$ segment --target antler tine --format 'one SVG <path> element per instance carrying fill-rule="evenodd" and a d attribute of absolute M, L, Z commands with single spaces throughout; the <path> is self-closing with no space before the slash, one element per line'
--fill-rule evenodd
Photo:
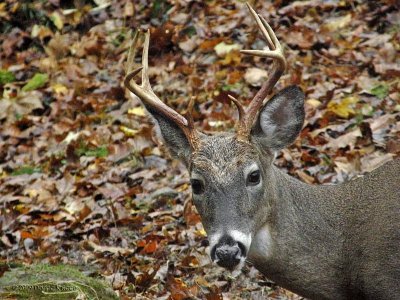
<path fill-rule="evenodd" d="M 188 128 L 190 129 L 194 129 L 194 122 L 192 114 L 193 109 L 195 102 L 195 98 L 196 97 L 192 96 L 189 101 L 186 113 L 185 114 L 186 120 L 187 118 Z"/>
<path fill-rule="evenodd" d="M 137 30 L 135 30 L 134 36 L 133 36 L 129 50 L 128 54 L 127 63 L 125 71 L 127 73 L 131 71 L 133 67 L 134 61 L 134 59 L 136 55 L 136 50 L 137 50 L 136 46 L 139 36 L 139 31 Z"/>
<path fill-rule="evenodd" d="M 268 31 L 263 26 L 263 24 L 260 19 L 260 15 L 256 13 L 256 12 L 247 1 L 246 4 L 252 16 L 256 22 L 261 31 L 263 36 L 266 40 L 268 46 L 271 50 L 275 50 L 275 48 L 272 40 L 270 36 Z"/>
<path fill-rule="evenodd" d="M 124 82 L 125 87 L 129 89 L 130 91 L 141 99 L 145 106 L 171 120 L 182 130 L 188 139 L 192 149 L 196 149 L 198 142 L 198 136 L 196 131 L 193 127 L 193 120 L 188 121 L 187 119 L 164 103 L 156 96 L 151 87 L 148 72 L 148 55 L 150 36 L 150 32 L 148 29 L 145 35 L 145 39 L 142 57 L 142 66 L 132 71 L 131 69 L 133 65 L 138 42 L 138 34 L 136 33 L 133 39 L 128 56 L 128 73 L 125 77 Z M 142 81 L 141 86 L 132 80 L 141 70 L 142 72 Z"/>
<path fill-rule="evenodd" d="M 243 118 L 245 114 L 244 108 L 243 107 L 239 100 L 230 95 L 228 95 L 229 99 L 233 102 L 238 110 L 239 117 L 239 121 L 238 124 L 241 124 L 243 122 Z"/>
<path fill-rule="evenodd" d="M 153 92 L 150 83 L 148 73 L 148 57 L 150 38 L 150 32 L 148 29 L 145 34 L 145 40 L 143 48 L 142 59 L 143 72 L 142 73 L 142 84 L 143 88 L 149 90 Z"/>
<path fill-rule="evenodd" d="M 237 134 L 239 138 L 248 139 L 252 126 L 265 99 L 286 69 L 286 61 L 283 52 L 283 50 L 274 32 L 264 18 L 255 12 L 253 8 L 247 3 L 246 3 L 261 32 L 267 43 L 270 50 L 241 50 L 241 53 L 256 56 L 273 58 L 273 62 L 272 73 L 254 97 L 251 102 L 242 121 L 239 125 Z"/>

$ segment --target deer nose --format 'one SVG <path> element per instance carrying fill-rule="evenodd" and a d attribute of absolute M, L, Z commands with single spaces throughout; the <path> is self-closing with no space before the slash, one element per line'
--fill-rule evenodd
<path fill-rule="evenodd" d="M 235 267 L 239 264 L 241 255 L 240 254 L 240 249 L 237 245 L 233 246 L 224 245 L 216 249 L 215 253 L 216 259 L 217 264 L 221 266 L 222 267 L 229 269 L 233 269 Z"/>
<path fill-rule="evenodd" d="M 231 270 L 235 268 L 239 263 L 244 256 L 245 258 L 245 247 L 239 242 L 234 241 L 231 237 L 223 237 L 217 245 L 212 249 L 211 254 L 211 259 L 215 262 L 220 266 Z"/>

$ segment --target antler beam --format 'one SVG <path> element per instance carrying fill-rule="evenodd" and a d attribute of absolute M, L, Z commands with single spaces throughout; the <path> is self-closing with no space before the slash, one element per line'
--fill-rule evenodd
<path fill-rule="evenodd" d="M 283 53 L 283 50 L 273 30 L 262 16 L 256 13 L 252 7 L 247 3 L 246 3 L 252 16 L 255 20 L 270 50 L 241 50 L 241 53 L 262 57 L 268 57 L 273 59 L 273 65 L 271 74 L 254 97 L 246 111 L 240 119 L 237 125 L 237 135 L 239 139 L 248 140 L 251 129 L 256 118 L 262 106 L 265 99 L 286 69 L 286 60 Z M 237 99 L 234 105 L 238 106 L 239 111 L 244 109 L 243 108 L 239 109 L 238 103 Z"/>
<path fill-rule="evenodd" d="M 138 30 L 134 35 L 128 56 L 128 73 L 124 80 L 124 85 L 134 94 L 139 97 L 146 106 L 151 109 L 172 121 L 174 123 L 184 132 L 192 148 L 195 149 L 198 147 L 198 134 L 194 128 L 193 121 L 191 114 L 191 110 L 193 106 L 193 99 L 189 104 L 188 111 L 186 115 L 187 119 L 164 103 L 156 96 L 151 87 L 148 74 L 148 55 L 150 36 L 150 31 L 148 30 L 145 34 L 145 40 L 143 48 L 142 61 L 142 66 L 132 71 L 131 69 L 133 65 L 136 51 L 138 45 L 139 35 Z M 142 81 L 141 86 L 132 80 L 142 70 Z"/>

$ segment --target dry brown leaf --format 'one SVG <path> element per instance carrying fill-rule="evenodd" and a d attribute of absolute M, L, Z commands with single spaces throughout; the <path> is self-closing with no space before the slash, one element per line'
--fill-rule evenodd
<path fill-rule="evenodd" d="M 390 161 L 393 160 L 394 155 L 391 153 L 383 153 L 375 152 L 370 155 L 361 158 L 361 168 L 363 172 L 370 172 Z"/>
<path fill-rule="evenodd" d="M 324 149 L 331 149 L 333 150 L 341 148 L 350 147 L 350 149 L 354 148 L 356 142 L 358 137 L 361 137 L 362 135 L 360 128 L 356 128 L 356 129 L 349 132 L 339 137 L 334 139 L 330 139 L 328 143 L 324 146 Z"/>

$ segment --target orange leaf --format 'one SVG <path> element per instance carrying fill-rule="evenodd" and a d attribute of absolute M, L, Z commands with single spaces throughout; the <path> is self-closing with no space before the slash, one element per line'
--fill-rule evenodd
<path fill-rule="evenodd" d="M 146 246 L 146 241 L 144 240 L 139 240 L 136 245 L 141 248 Z"/>
<path fill-rule="evenodd" d="M 29 232 L 25 231 L 21 231 L 21 238 L 24 239 L 29 238 L 33 238 L 33 235 Z"/>
<path fill-rule="evenodd" d="M 220 43 L 223 39 L 224 38 L 220 37 L 215 39 L 210 40 L 206 40 L 199 45 L 199 48 L 204 52 L 212 51 L 216 45 Z"/>
<path fill-rule="evenodd" d="M 188 225 L 195 225 L 201 221 L 200 217 L 197 213 L 193 204 L 191 200 L 185 202 L 183 215 L 185 220 Z"/>
<path fill-rule="evenodd" d="M 157 241 L 153 240 L 155 241 L 151 241 L 144 247 L 143 252 L 147 254 L 150 254 L 155 252 L 157 248 L 158 244 Z"/>

